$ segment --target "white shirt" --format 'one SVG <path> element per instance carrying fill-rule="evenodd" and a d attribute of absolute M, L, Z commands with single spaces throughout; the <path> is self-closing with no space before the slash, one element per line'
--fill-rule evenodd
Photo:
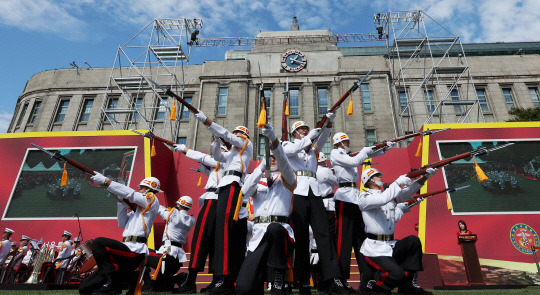
<path fill-rule="evenodd" d="M 312 146 L 306 153 L 305 148 L 313 144 L 309 137 L 305 137 L 301 139 L 297 139 L 293 142 L 285 141 L 282 144 L 285 154 L 288 158 L 290 164 L 295 171 L 308 171 L 316 173 L 318 164 L 317 159 L 318 152 L 317 154 Z M 297 176 L 297 185 L 294 194 L 305 196 L 309 195 L 309 189 L 310 187 L 315 196 L 320 196 L 319 184 L 315 177 L 301 176 Z M 331 128 L 327 128 L 323 128 L 319 137 L 315 144 L 317 152 L 321 151 L 327 141 L 331 131 Z"/>
<path fill-rule="evenodd" d="M 166 221 L 165 227 L 162 240 L 163 242 L 160 248 L 156 253 L 163 254 L 170 247 L 164 244 L 168 240 L 185 244 L 189 232 L 195 224 L 195 219 L 191 216 L 187 214 L 187 210 L 179 210 L 175 208 L 167 208 L 163 206 L 159 206 L 158 214 L 162 219 Z M 168 254 L 178 259 L 180 263 L 186 262 L 187 258 L 183 248 L 171 245 Z"/>
<path fill-rule="evenodd" d="M 8 255 L 11 250 L 11 248 L 12 242 L 8 239 L 6 239 L 0 242 L 0 262 Z"/>
<path fill-rule="evenodd" d="M 335 211 L 335 205 L 334 198 L 323 198 L 329 195 L 334 193 L 334 187 L 338 185 L 337 178 L 334 173 L 330 168 L 324 166 L 318 165 L 317 170 L 317 180 L 319 184 L 319 187 L 323 201 L 326 211 Z"/>
<path fill-rule="evenodd" d="M 368 157 L 366 153 L 359 152 L 356 156 L 352 157 L 342 148 L 336 148 L 331 151 L 331 161 L 338 183 L 354 182 L 358 182 L 359 177 L 358 168 Z M 334 196 L 335 200 L 357 204 L 359 193 L 358 187 L 339 187 L 336 191 Z"/>
<path fill-rule="evenodd" d="M 71 251 L 71 255 L 73 255 L 73 257 L 71 260 L 67 269 L 69 271 L 73 270 L 73 268 L 76 264 L 78 260 L 82 257 L 82 249 L 80 246 L 75 248 Z"/>
<path fill-rule="evenodd" d="M 72 248 L 70 240 L 63 242 L 58 246 L 60 248 L 59 253 L 57 257 L 57 259 L 66 258 L 70 256 L 71 256 Z M 67 268 L 69 264 L 69 259 L 65 259 L 61 261 L 60 260 L 61 264 L 57 265 L 57 268 Z"/>
<path fill-rule="evenodd" d="M 221 126 L 214 122 L 208 128 L 212 133 L 228 142 L 233 146 L 227 157 L 219 149 L 217 152 L 213 152 L 214 160 L 225 163 L 224 168 L 225 171 L 230 170 L 238 171 L 246 175 L 253 152 L 253 146 L 250 140 L 238 137 Z M 229 175 L 222 177 L 218 184 L 219 188 L 229 185 L 233 182 L 238 182 L 241 186 L 242 182 L 240 177 L 233 175 Z M 247 145 L 244 151 L 241 155 L 239 153 L 243 148 L 247 140 Z"/>
<path fill-rule="evenodd" d="M 224 170 L 223 168 L 224 166 L 209 155 L 201 152 L 189 149 L 185 156 L 189 158 L 202 164 L 198 169 L 209 177 L 204 188 L 207 190 L 211 188 L 217 188 L 218 182 L 222 177 Z M 201 206 L 201 201 L 208 199 L 218 199 L 217 191 L 211 192 L 208 191 L 199 197 L 199 206 Z M 209 169 L 206 167 L 210 167 Z"/>
<path fill-rule="evenodd" d="M 140 213 L 144 210 L 151 200 L 144 195 L 128 187 L 113 181 L 106 190 L 117 196 L 128 200 L 132 203 L 138 205 L 135 212 L 132 211 L 128 212 L 128 208 L 123 204 L 119 202 L 117 204 L 117 214 L 118 224 L 120 228 L 124 228 L 123 237 L 132 236 L 144 237 L 148 238 L 149 235 L 159 208 L 159 202 L 156 196 L 151 206 L 144 216 Z M 148 255 L 148 248 L 146 243 L 128 242 L 123 243 L 133 252 Z"/>

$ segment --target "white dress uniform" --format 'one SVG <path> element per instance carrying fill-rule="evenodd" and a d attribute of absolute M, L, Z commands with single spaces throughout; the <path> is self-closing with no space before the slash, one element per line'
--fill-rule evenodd
<path fill-rule="evenodd" d="M 68 239 L 67 241 L 63 242 L 59 245 L 58 244 L 59 249 L 59 253 L 57 257 L 57 259 L 67 258 L 67 257 L 71 256 L 72 248 L 71 243 Z M 57 264 L 57 268 L 67 268 L 69 264 L 69 259 L 63 259 L 65 260 L 61 260 L 59 264 Z"/>
<path fill-rule="evenodd" d="M 184 245 L 190 230 L 192 229 L 195 223 L 195 219 L 191 216 L 187 214 L 187 210 L 179 210 L 175 208 L 167 208 L 161 205 L 159 208 L 158 214 L 166 223 L 162 240 L 163 242 L 157 253 L 162 254 L 168 250 L 168 255 L 175 257 L 181 263 L 186 262 L 187 258 L 184 249 L 176 244 L 177 243 Z M 167 241 L 176 242 L 167 247 Z"/>
<path fill-rule="evenodd" d="M 326 211 L 335 211 L 335 202 L 333 197 L 334 193 L 334 187 L 339 185 L 338 184 L 337 178 L 332 169 L 324 166 L 318 165 L 316 175 L 319 183 L 319 187 L 323 201 Z"/>
<path fill-rule="evenodd" d="M 12 243 L 10 239 L 5 239 L 0 242 L 0 262 L 5 259 L 5 258 L 10 252 Z"/>
<path fill-rule="evenodd" d="M 211 156 L 207 154 L 197 151 L 188 148 L 188 152 L 186 153 L 186 157 L 197 162 L 202 165 L 197 169 L 202 172 L 209 177 L 205 186 L 206 192 L 199 197 L 199 206 L 202 206 L 202 202 L 205 200 L 216 199 L 218 198 L 217 189 L 217 185 L 219 181 L 222 177 L 224 171 L 224 165 L 217 161 Z M 213 141 L 212 146 L 217 145 Z"/>

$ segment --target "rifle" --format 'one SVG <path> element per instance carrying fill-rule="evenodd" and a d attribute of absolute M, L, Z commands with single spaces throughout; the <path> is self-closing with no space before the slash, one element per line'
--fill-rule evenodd
<path fill-rule="evenodd" d="M 96 174 L 93 170 L 77 162 L 62 155 L 61 155 L 59 151 L 55 151 L 54 153 L 39 146 L 37 144 L 31 143 L 31 145 L 44 152 L 50 156 L 52 158 L 54 158 L 59 161 L 66 162 L 69 164 L 86 173 L 93 176 Z M 137 205 L 128 201 L 129 200 L 117 198 L 118 202 L 123 202 L 128 205 L 131 210 L 135 211 L 137 207 Z"/>
<path fill-rule="evenodd" d="M 338 109 L 348 96 L 358 89 L 365 79 L 372 73 L 373 69 L 371 69 L 362 79 L 357 82 L 353 83 L 353 86 L 348 90 L 342 96 L 328 111 L 329 112 L 333 112 L 337 109 Z M 327 118 L 325 115 L 317 124 L 315 128 L 322 128 L 326 122 Z"/>
<path fill-rule="evenodd" d="M 408 203 L 407 207 L 410 208 L 421 203 L 421 202 L 429 197 L 442 193 L 447 192 L 451 193 L 452 192 L 470 187 L 470 185 L 466 185 L 458 188 L 452 187 L 434 191 L 416 196 L 406 201 Z"/>
<path fill-rule="evenodd" d="M 438 168 L 452 163 L 461 159 L 470 158 L 475 156 L 479 156 L 484 155 L 490 152 L 504 148 L 514 144 L 515 143 L 507 143 L 490 149 L 482 148 L 477 149 L 472 151 L 460 154 L 440 161 L 430 164 L 424 166 L 420 168 L 411 170 L 411 171 L 405 175 L 410 178 L 415 178 L 424 174 L 428 168 Z"/>
<path fill-rule="evenodd" d="M 169 89 L 166 89 L 151 79 L 147 77 L 143 77 L 148 80 L 152 83 L 159 88 L 167 95 L 174 98 L 179 101 L 182 105 L 186 106 L 189 110 L 195 114 L 199 113 L 199 110 L 186 101 L 181 97 L 176 94 Z"/>
<path fill-rule="evenodd" d="M 288 79 L 287 77 L 285 92 L 283 92 L 284 96 L 283 100 L 282 121 L 282 141 L 288 141 L 288 120 L 287 118 L 289 114 L 288 113 L 287 109 L 290 92 L 289 89 L 289 84 Z"/>
<path fill-rule="evenodd" d="M 261 81 L 259 89 L 259 93 L 261 101 L 261 116 L 265 115 L 264 116 L 264 125 L 261 121 L 262 118 L 259 119 L 258 127 L 261 128 L 267 123 L 268 119 L 268 113 L 266 101 L 264 93 L 264 84 L 262 81 L 262 77 L 259 63 L 259 72 L 261 79 Z M 266 171 L 267 183 L 269 189 L 272 184 L 271 166 L 270 151 L 270 142 L 269 138 L 265 136 L 264 139 L 265 149 Z"/>
<path fill-rule="evenodd" d="M 146 137 L 150 139 L 154 139 L 164 143 L 171 146 L 174 146 L 176 143 L 173 142 L 158 136 L 149 131 L 146 133 L 142 133 L 132 129 L 129 130 L 144 137 Z"/>

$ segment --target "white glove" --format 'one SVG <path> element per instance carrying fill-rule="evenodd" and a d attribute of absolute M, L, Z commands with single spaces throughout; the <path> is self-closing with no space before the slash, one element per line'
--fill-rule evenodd
<path fill-rule="evenodd" d="M 95 175 L 91 176 L 90 179 L 93 183 L 100 186 L 104 185 L 105 181 L 107 178 L 103 175 L 98 172 L 94 171 L 95 173 Z"/>
<path fill-rule="evenodd" d="M 266 168 L 266 159 L 263 157 L 261 160 L 261 161 L 258 166 L 258 169 L 264 173 L 264 172 Z"/>
<path fill-rule="evenodd" d="M 435 175 L 438 170 L 439 169 L 433 168 L 430 168 L 426 169 L 425 177 L 426 176 L 428 178 L 433 177 L 431 176 Z"/>
<path fill-rule="evenodd" d="M 411 179 L 405 175 L 402 175 L 398 177 L 395 182 L 400 186 L 409 186 L 411 183 Z"/>
<path fill-rule="evenodd" d="M 389 141 L 387 142 L 386 143 L 386 147 L 384 147 L 384 151 L 387 151 L 393 148 L 395 144 L 395 142 Z"/>
<path fill-rule="evenodd" d="M 200 110 L 199 109 L 198 113 L 195 114 L 196 119 L 201 122 L 205 122 L 207 118 L 207 116 Z"/>
<path fill-rule="evenodd" d="M 310 264 L 313 265 L 314 265 L 318 264 L 319 260 L 319 254 L 317 253 L 312 253 L 310 259 Z"/>
<path fill-rule="evenodd" d="M 318 137 L 319 134 L 321 130 L 321 128 L 315 128 L 311 130 L 310 130 L 308 134 L 307 133 L 307 137 L 311 139 L 312 140 L 313 140 Z"/>
<path fill-rule="evenodd" d="M 266 124 L 262 129 L 262 134 L 266 137 L 270 139 L 271 141 L 275 141 L 277 138 L 277 137 L 274 130 L 270 124 Z"/>
<path fill-rule="evenodd" d="M 336 116 L 336 114 L 332 112 L 328 112 L 327 114 L 326 112 L 326 116 L 330 122 L 333 122 Z"/>
<path fill-rule="evenodd" d="M 370 156 L 370 155 L 373 151 L 373 147 L 371 146 L 369 147 L 365 147 L 359 152 L 364 154 L 366 154 L 364 155 Z"/>
<path fill-rule="evenodd" d="M 186 148 L 185 144 L 175 144 L 174 147 L 174 151 L 177 152 L 184 152 Z"/>

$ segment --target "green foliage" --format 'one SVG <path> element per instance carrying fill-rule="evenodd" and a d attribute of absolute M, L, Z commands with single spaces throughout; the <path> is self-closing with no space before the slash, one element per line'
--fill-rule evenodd
<path fill-rule="evenodd" d="M 506 121 L 508 122 L 521 122 L 536 121 L 540 121 L 540 107 L 528 108 L 521 108 L 517 107 L 519 108 L 514 108 L 509 111 L 509 114 L 513 115 L 515 117 L 512 119 Z"/>

